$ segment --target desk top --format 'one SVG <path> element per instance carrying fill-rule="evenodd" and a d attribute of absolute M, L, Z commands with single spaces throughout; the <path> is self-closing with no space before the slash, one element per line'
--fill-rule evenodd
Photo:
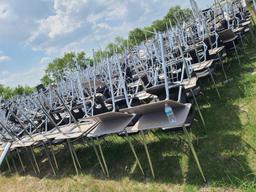
<path fill-rule="evenodd" d="M 151 113 L 157 111 L 164 111 L 165 104 L 167 104 L 174 108 L 180 107 L 184 107 L 185 105 L 181 103 L 171 100 L 163 100 L 165 101 L 161 101 L 147 104 L 137 106 L 130 108 L 128 108 L 121 111 L 123 112 L 139 114 Z"/>
<path fill-rule="evenodd" d="M 100 123 L 86 136 L 90 137 L 98 137 L 106 135 L 115 134 L 121 133 L 128 125 L 134 117 L 134 115 L 117 112 L 108 112 L 110 113 L 106 113 L 95 116 L 94 117 L 98 118 L 100 121 Z"/>
<path fill-rule="evenodd" d="M 162 108 L 156 108 L 153 106 L 150 112 L 144 113 L 134 126 L 129 127 L 125 130 L 129 133 L 133 133 L 138 132 L 144 130 L 161 129 L 165 130 L 170 129 L 181 127 L 185 124 L 187 118 L 191 107 L 191 104 L 183 104 L 178 106 L 178 105 L 175 106 L 171 105 L 173 108 L 174 113 L 176 120 L 176 122 L 170 124 L 170 123 L 164 112 L 164 107 L 165 106 L 161 105 Z"/>

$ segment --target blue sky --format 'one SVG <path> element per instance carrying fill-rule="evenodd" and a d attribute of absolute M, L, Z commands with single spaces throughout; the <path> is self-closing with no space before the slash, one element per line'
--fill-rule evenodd
<path fill-rule="evenodd" d="M 19 85 L 28 85 L 33 86 L 39 83 L 47 64 L 54 58 L 62 55 L 68 51 L 84 51 L 90 55 L 92 54 L 92 49 L 98 49 L 103 47 L 117 36 L 126 37 L 129 31 L 136 27 L 141 27 L 149 25 L 155 20 L 163 17 L 171 6 L 179 5 L 183 7 L 190 7 L 189 0 L 0 0 L 0 83 L 6 85 L 13 87 Z M 204 8 L 212 4 L 214 0 L 197 0 L 199 7 Z"/>

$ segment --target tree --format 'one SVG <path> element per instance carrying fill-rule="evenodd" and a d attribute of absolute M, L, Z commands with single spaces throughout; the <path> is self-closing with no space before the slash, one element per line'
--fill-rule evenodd
<path fill-rule="evenodd" d="M 168 21 L 165 19 L 161 20 L 156 20 L 154 21 L 152 26 L 155 30 L 160 31 L 165 31 L 167 29 Z"/>
<path fill-rule="evenodd" d="M 63 57 L 57 58 L 56 58 L 50 63 L 48 65 L 47 69 L 45 70 L 45 74 L 41 80 L 41 81 L 44 85 L 48 85 L 51 83 L 61 80 L 65 71 L 68 70 L 73 70 L 77 68 L 78 66 L 84 68 L 86 68 L 87 65 L 90 64 L 90 60 L 87 59 L 84 52 L 75 53 L 73 52 L 68 52 L 70 53 L 65 53 Z"/>
<path fill-rule="evenodd" d="M 128 39 L 130 44 L 133 45 L 139 44 L 141 42 L 145 40 L 145 34 L 142 29 L 136 28 L 135 29 L 129 32 Z"/>
<path fill-rule="evenodd" d="M 43 85 L 47 86 L 53 83 L 54 81 L 54 80 L 50 78 L 48 74 L 45 74 L 40 80 Z"/>
<path fill-rule="evenodd" d="M 179 6 L 174 6 L 176 7 L 171 7 L 168 12 L 166 16 L 165 15 L 164 19 L 170 26 L 170 22 L 172 25 L 176 25 L 177 24 L 177 20 L 179 20 L 179 22 L 188 21 L 188 19 L 192 16 L 192 12 L 191 9 L 183 9 Z"/>

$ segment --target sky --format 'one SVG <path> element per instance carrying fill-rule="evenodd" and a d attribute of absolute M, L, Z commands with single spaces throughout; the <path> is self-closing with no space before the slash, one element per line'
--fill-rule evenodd
<path fill-rule="evenodd" d="M 92 55 L 92 49 L 96 50 L 103 48 L 117 36 L 126 38 L 129 31 L 137 27 L 142 27 L 150 25 L 154 20 L 159 19 L 165 16 L 171 6 L 179 5 L 182 7 L 190 7 L 189 0 L 0 0 L 0 84 L 13 87 L 20 85 L 25 85 L 34 86 L 40 83 L 40 79 L 43 75 L 48 63 L 57 57 L 61 57 L 65 52 L 72 51 L 85 51 L 88 55 Z M 199 7 L 204 8 L 209 7 L 213 2 L 213 0 L 197 0 Z"/>

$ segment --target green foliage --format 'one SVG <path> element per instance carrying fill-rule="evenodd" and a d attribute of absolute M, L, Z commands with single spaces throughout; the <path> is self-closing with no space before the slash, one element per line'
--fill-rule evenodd
<path fill-rule="evenodd" d="M 185 21 L 189 21 L 187 20 L 192 16 L 192 12 L 191 9 L 182 9 L 181 7 L 177 6 L 170 8 L 167 14 L 164 18 L 165 21 L 170 25 L 170 24 L 175 25 L 177 24 L 177 19 L 181 22 Z"/>
<path fill-rule="evenodd" d="M 129 42 L 131 45 L 135 45 L 145 40 L 145 35 L 142 29 L 136 28 L 134 30 L 130 31 L 128 36 Z"/>
<path fill-rule="evenodd" d="M 86 68 L 87 65 L 91 64 L 91 60 L 87 58 L 86 57 L 84 52 L 74 53 L 75 52 L 71 52 L 69 53 L 65 53 L 63 57 L 57 58 L 56 58 L 50 63 L 48 65 L 47 69 L 45 70 L 45 74 L 41 80 L 41 81 L 44 85 L 48 85 L 61 79 L 63 75 L 66 70 L 73 70 L 77 67 Z"/>
<path fill-rule="evenodd" d="M 2 85 L 0 85 L 0 96 L 4 98 L 5 99 L 9 99 L 17 95 L 28 95 L 32 93 L 33 93 L 34 89 L 34 88 L 27 86 L 20 86 L 20 85 L 15 88 L 7 87 L 6 87 Z"/>
<path fill-rule="evenodd" d="M 48 85 L 52 84 L 54 81 L 48 76 L 50 75 L 45 74 L 41 79 L 41 83 L 47 86 Z"/>

